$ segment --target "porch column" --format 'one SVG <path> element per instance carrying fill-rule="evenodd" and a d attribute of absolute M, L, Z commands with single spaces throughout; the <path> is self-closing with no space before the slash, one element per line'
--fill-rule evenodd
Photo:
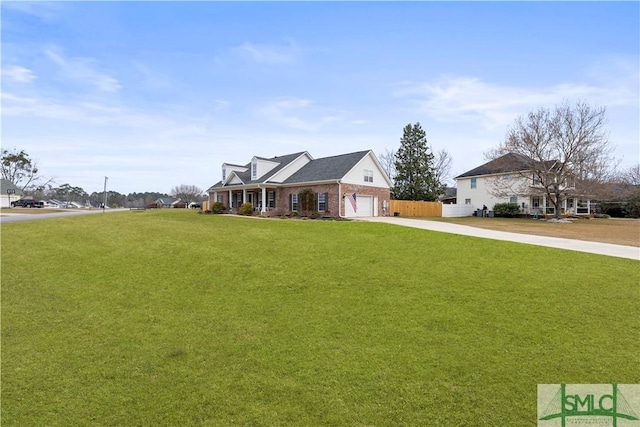
<path fill-rule="evenodd" d="M 243 189 L 242 198 L 242 200 L 244 204 L 247 200 L 247 193 L 246 189 Z"/>
<path fill-rule="evenodd" d="M 229 190 L 228 195 L 229 199 L 228 200 L 229 208 L 229 212 L 232 208 L 232 190 Z"/>
<path fill-rule="evenodd" d="M 588 215 L 592 214 L 591 213 L 590 203 L 590 199 L 587 199 L 587 203 Z"/>
<path fill-rule="evenodd" d="M 267 203 L 266 194 L 266 187 L 262 187 L 262 202 L 261 213 L 266 213 L 266 207 Z"/>

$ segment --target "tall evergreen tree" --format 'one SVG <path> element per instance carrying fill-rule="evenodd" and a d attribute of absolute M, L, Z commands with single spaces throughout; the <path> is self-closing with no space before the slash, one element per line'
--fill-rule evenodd
<path fill-rule="evenodd" d="M 434 173 L 434 155 L 428 146 L 425 132 L 419 122 L 414 125 L 409 124 L 404 128 L 400 146 L 395 155 L 395 163 L 396 173 L 392 194 L 395 199 L 402 200 L 421 200 L 432 201 L 436 200 L 442 186 L 438 181 Z"/>

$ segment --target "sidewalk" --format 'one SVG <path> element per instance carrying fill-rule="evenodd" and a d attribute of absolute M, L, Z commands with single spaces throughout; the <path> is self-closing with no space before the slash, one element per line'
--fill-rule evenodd
<path fill-rule="evenodd" d="M 569 239 L 522 234 L 490 230 L 456 224 L 425 220 L 394 217 L 370 217 L 357 219 L 373 222 L 378 222 L 442 232 L 499 240 L 563 249 L 636 260 L 640 260 L 640 248 L 636 247 Z"/>

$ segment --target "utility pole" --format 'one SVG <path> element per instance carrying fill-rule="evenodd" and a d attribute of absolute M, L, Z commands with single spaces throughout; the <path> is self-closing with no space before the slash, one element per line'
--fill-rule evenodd
<path fill-rule="evenodd" d="M 104 214 L 107 202 L 107 194 L 106 190 L 108 177 L 106 176 L 105 175 L 104 186 L 104 199 L 103 208 L 103 212 Z"/>

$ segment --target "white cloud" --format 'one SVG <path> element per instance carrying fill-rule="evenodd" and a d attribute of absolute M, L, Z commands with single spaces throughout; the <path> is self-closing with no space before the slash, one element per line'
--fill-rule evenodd
<path fill-rule="evenodd" d="M 547 87 L 518 87 L 489 83 L 473 77 L 445 77 L 436 82 L 416 83 L 403 83 L 394 94 L 399 97 L 411 99 L 423 113 L 432 119 L 441 122 L 474 122 L 486 130 L 496 130 L 509 125 L 518 116 L 540 107 L 551 107 L 565 101 L 574 102 L 580 100 L 606 106 L 627 105 L 638 105 L 637 89 L 626 85 L 618 84 L 616 79 L 608 80 L 606 84 L 563 83 Z"/>
<path fill-rule="evenodd" d="M 2 77 L 21 83 L 29 83 L 37 78 L 33 71 L 29 69 L 19 66 L 8 66 L 2 69 Z"/>
<path fill-rule="evenodd" d="M 255 62 L 269 64 L 289 64 L 294 62 L 299 54 L 299 49 L 292 41 L 282 45 L 277 45 L 257 44 L 249 42 L 245 42 L 242 44 L 233 48 L 232 47 L 232 52 L 241 57 Z"/>
<path fill-rule="evenodd" d="M 101 91 L 106 92 L 118 92 L 122 87 L 118 80 L 97 70 L 96 61 L 90 58 L 73 57 L 69 58 L 64 57 L 57 48 L 50 48 L 45 50 L 45 54 L 48 58 L 59 66 L 64 76 L 77 82 L 81 82 L 95 87 Z"/>
<path fill-rule="evenodd" d="M 311 131 L 316 131 L 330 123 L 343 120 L 344 112 L 340 111 L 331 112 L 314 106 L 310 99 L 291 98 L 281 98 L 257 109 L 257 113 L 261 116 L 272 122 L 285 127 L 298 130 Z"/>
<path fill-rule="evenodd" d="M 18 12 L 37 17 L 41 20 L 46 22 L 50 22 L 56 19 L 62 11 L 63 6 L 60 2 L 38 1 L 3 1 L 1 4 L 2 9 Z"/>

